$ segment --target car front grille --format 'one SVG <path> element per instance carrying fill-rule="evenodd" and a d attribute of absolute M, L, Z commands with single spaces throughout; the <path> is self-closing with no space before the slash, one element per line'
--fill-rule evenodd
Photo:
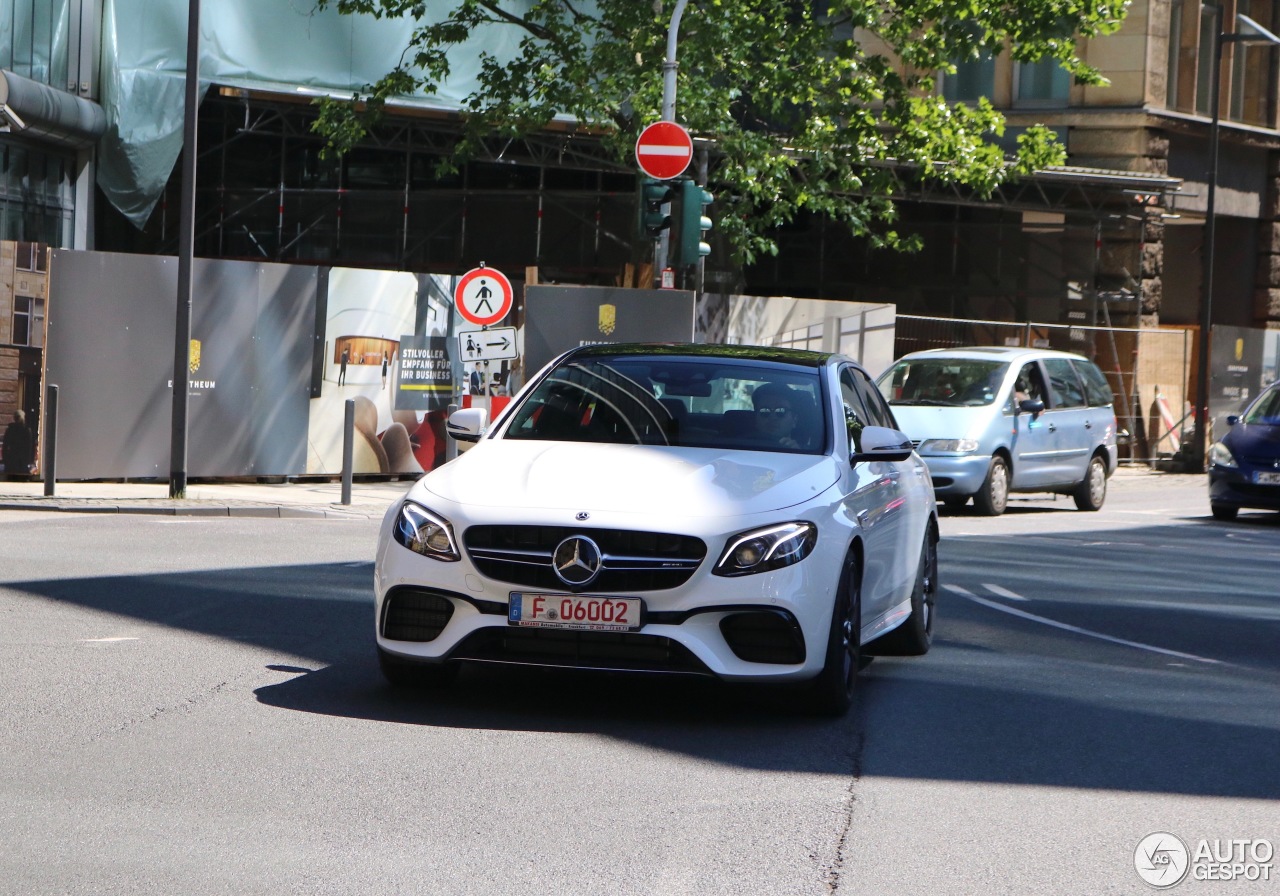
<path fill-rule="evenodd" d="M 463 640 L 450 659 L 588 669 L 711 675 L 710 671 L 684 646 L 666 637 L 631 633 L 585 632 L 544 629 L 501 628 L 489 627 L 475 632 Z"/>
<path fill-rule="evenodd" d="M 479 571 L 488 578 L 524 588 L 563 591 L 568 587 L 554 572 L 552 558 L 554 550 L 565 538 L 576 534 L 591 538 L 601 548 L 603 564 L 599 575 L 589 585 L 590 591 L 635 593 L 675 588 L 686 582 L 706 556 L 706 545 L 698 538 L 674 534 L 611 529 L 589 529 L 547 526 L 473 526 L 465 530 L 463 540 L 468 556 Z"/>

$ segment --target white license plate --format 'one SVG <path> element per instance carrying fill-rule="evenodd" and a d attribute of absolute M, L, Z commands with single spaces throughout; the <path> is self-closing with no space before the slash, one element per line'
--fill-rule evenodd
<path fill-rule="evenodd" d="M 511 625 L 595 631 L 633 631 L 641 628 L 642 600 L 637 598 L 616 598 L 570 595 L 511 593 L 508 618 Z"/>
<path fill-rule="evenodd" d="M 1272 485 L 1280 485 L 1280 472 L 1256 472 L 1254 475 L 1254 482 L 1257 484 Z"/>

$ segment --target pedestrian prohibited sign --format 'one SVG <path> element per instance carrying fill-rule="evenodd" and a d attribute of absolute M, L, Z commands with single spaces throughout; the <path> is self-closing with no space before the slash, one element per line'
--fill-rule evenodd
<path fill-rule="evenodd" d="M 501 320 L 510 312 L 513 302 L 513 290 L 509 279 L 499 271 L 482 265 L 462 275 L 454 290 L 455 305 L 464 319 L 479 326 L 488 326 Z"/>

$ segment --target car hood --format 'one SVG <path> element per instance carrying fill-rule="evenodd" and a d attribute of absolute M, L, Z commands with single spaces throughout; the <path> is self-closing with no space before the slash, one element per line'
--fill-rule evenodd
<path fill-rule="evenodd" d="M 831 457 L 761 452 L 725 452 L 721 450 L 514 440 L 483 440 L 462 455 L 425 476 L 414 488 L 462 505 L 573 510 L 688 517 L 710 517 L 764 513 L 806 502 L 838 482 L 840 470 Z"/>
<path fill-rule="evenodd" d="M 973 438 L 980 439 L 987 433 L 992 417 L 998 411 L 997 406 L 957 407 L 919 406 L 913 405 L 893 405 L 892 410 L 901 430 L 912 440 Z"/>
<path fill-rule="evenodd" d="M 1280 426 L 1262 423 L 1245 423 L 1241 422 L 1230 428 L 1222 438 L 1238 459 L 1256 465 L 1270 466 L 1276 459 L 1280 459 Z"/>

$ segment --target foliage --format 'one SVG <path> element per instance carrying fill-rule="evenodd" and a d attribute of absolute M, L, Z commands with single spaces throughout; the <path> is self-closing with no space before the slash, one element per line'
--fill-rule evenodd
<path fill-rule="evenodd" d="M 1005 180 L 1063 161 L 1064 152 L 1045 127 L 1021 134 L 1017 155 L 1009 159 L 991 140 L 1003 135 L 1004 119 L 988 102 L 949 105 L 934 88 L 938 72 L 955 73 L 954 61 L 1008 53 L 1019 62 L 1053 57 L 1081 83 L 1106 83 L 1076 55 L 1077 39 L 1113 32 L 1122 23 L 1126 0 L 689 0 L 678 31 L 676 117 L 696 137 L 713 141 L 709 189 L 717 195 L 716 226 L 745 261 L 776 250 L 767 233 L 804 212 L 823 213 L 881 244 L 899 245 L 886 163 L 906 164 L 925 176 L 961 184 L 985 196 Z M 602 140 L 621 163 L 631 164 L 635 138 L 642 126 L 661 118 L 663 64 L 675 0 L 315 0 L 344 13 L 413 18 L 416 25 L 411 45 L 385 79 L 367 87 L 357 104 L 323 100 L 316 128 L 338 153 L 353 147 L 394 96 L 434 92 L 450 75 L 450 50 L 478 29 L 517 29 L 521 36 L 518 55 L 505 64 L 483 55 L 479 86 L 464 102 L 465 132 L 450 165 L 470 157 L 484 136 L 519 136 L 544 128 L 556 113 L 567 113 Z"/>

